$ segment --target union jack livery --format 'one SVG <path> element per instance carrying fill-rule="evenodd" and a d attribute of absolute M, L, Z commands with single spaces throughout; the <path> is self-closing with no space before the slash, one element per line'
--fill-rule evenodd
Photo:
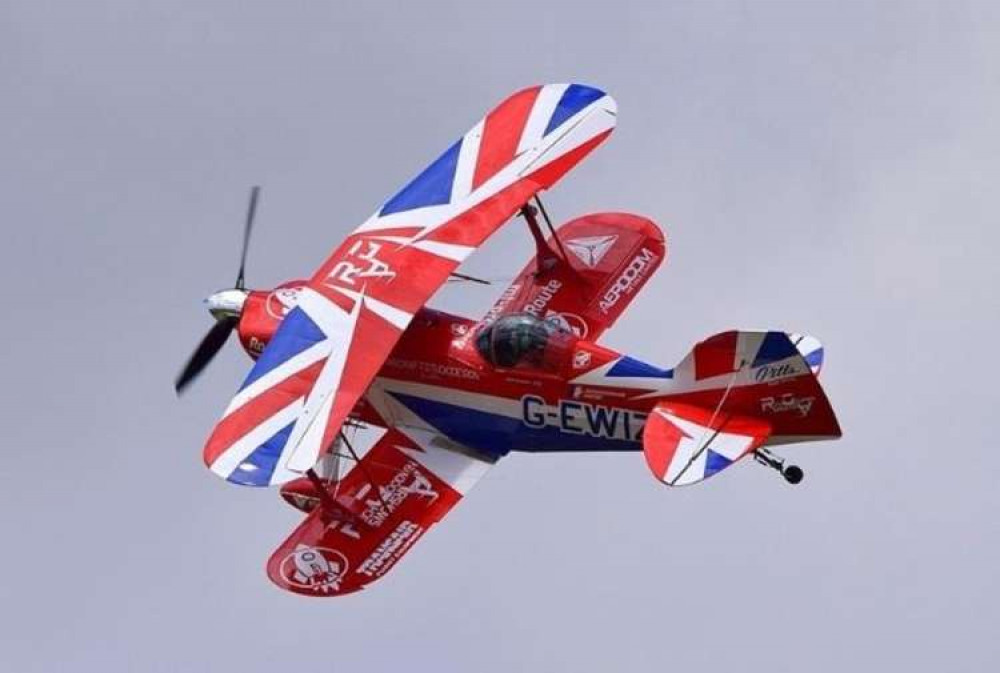
<path fill-rule="evenodd" d="M 247 246 L 259 192 L 252 190 L 237 284 L 206 299 L 216 322 L 177 380 L 178 393 L 203 369 L 234 330 L 255 363 L 205 444 L 204 460 L 212 472 L 233 483 L 250 486 L 280 485 L 282 498 L 307 516 L 268 561 L 268 576 L 282 588 L 312 597 L 355 592 L 384 574 L 509 451 L 642 451 L 655 478 L 670 486 L 698 483 L 749 455 L 797 484 L 803 472 L 771 453 L 766 446 L 840 437 L 839 423 L 817 379 L 824 353 L 816 338 L 777 331 L 728 331 L 703 340 L 674 369 L 662 369 L 597 344 L 666 258 L 665 236 L 650 219 L 626 213 L 592 213 L 554 228 L 538 197 L 608 137 L 616 124 L 616 103 L 604 91 L 580 84 L 553 84 L 520 90 L 498 105 L 343 241 L 309 280 L 291 281 L 269 291 L 247 290 L 243 281 Z M 517 216 L 524 220 L 538 253 L 478 321 L 427 308 L 432 294 L 449 279 L 483 282 L 455 271 L 494 231 Z M 358 442 L 359 427 L 370 441 Z"/>

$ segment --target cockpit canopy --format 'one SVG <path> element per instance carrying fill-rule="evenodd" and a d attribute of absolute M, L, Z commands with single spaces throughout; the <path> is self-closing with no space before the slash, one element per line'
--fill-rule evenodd
<path fill-rule="evenodd" d="M 517 313 L 503 316 L 480 330 L 476 340 L 476 347 L 481 356 L 491 365 L 504 368 L 525 367 L 550 371 L 558 370 L 569 358 L 572 347 L 577 339 L 573 334 L 552 321 L 543 320 L 529 313 Z"/>

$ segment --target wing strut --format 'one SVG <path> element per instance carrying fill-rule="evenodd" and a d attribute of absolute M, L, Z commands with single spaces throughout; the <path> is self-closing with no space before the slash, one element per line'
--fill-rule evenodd
<path fill-rule="evenodd" d="M 553 225 L 549 216 L 537 192 L 534 198 L 538 208 L 541 213 L 552 236 L 564 260 L 568 261 L 568 257 L 556 230 Z"/>
<path fill-rule="evenodd" d="M 339 433 L 341 439 L 358 466 L 364 471 L 365 476 L 374 489 L 385 513 L 387 517 L 391 512 L 382 494 L 380 486 L 376 483 L 366 465 L 361 461 L 349 440 L 347 438 L 345 433 L 341 430 Z"/>
<path fill-rule="evenodd" d="M 560 261 L 559 256 L 571 268 L 566 252 L 540 199 L 536 194 L 535 199 L 537 206 L 527 203 L 522 207 L 520 213 L 527 223 L 537 248 L 537 267 L 536 274 L 542 274 L 554 268 Z M 547 242 L 536 217 L 540 211 L 560 254 L 558 255 Z"/>
<path fill-rule="evenodd" d="M 491 281 L 475 277 L 457 272 L 451 272 L 450 275 L 453 278 L 462 281 L 468 281 L 484 285 L 492 285 Z"/>
<path fill-rule="evenodd" d="M 357 522 L 357 517 L 345 507 L 336 501 L 327 489 L 327 485 L 318 475 L 314 469 L 309 469 L 305 474 L 315 489 L 320 502 L 320 506 L 325 515 L 324 519 L 349 522 Z"/>

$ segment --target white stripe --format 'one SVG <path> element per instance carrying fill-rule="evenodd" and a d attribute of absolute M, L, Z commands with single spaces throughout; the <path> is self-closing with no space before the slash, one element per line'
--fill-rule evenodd
<path fill-rule="evenodd" d="M 399 428 L 399 430 L 414 442 L 422 450 L 414 450 L 409 447 L 397 445 L 398 449 L 420 464 L 463 496 L 470 490 L 489 469 L 494 464 L 459 452 L 468 450 L 465 446 L 452 442 L 440 434 L 416 429 Z M 455 449 L 449 449 L 446 445 L 454 445 Z"/>
<path fill-rule="evenodd" d="M 347 357 L 351 349 L 361 305 L 361 301 L 356 301 L 351 314 L 346 316 L 338 310 L 337 315 L 343 318 L 327 332 L 330 341 L 336 344 L 308 395 L 305 405 L 289 439 L 294 450 L 285 466 L 291 471 L 304 472 L 313 466 L 324 448 L 317 445 L 316 440 L 303 444 L 305 436 L 310 427 L 322 418 L 319 424 L 320 438 L 325 433 L 329 412 L 325 416 L 321 413 L 325 408 L 328 412 L 327 400 L 339 389 Z"/>
<path fill-rule="evenodd" d="M 413 315 L 403 310 L 359 292 L 346 289 L 347 288 L 334 287 L 335 290 L 356 301 L 363 302 L 365 307 L 399 329 L 404 330 L 409 324 L 413 317 Z"/>
<path fill-rule="evenodd" d="M 732 366 L 734 370 L 744 366 L 749 366 L 755 359 L 767 333 L 762 331 L 739 331 L 736 344 Z"/>
<path fill-rule="evenodd" d="M 411 237 L 380 235 L 370 235 L 368 238 L 384 241 L 395 243 L 405 246 L 409 245 L 412 241 Z"/>
<path fill-rule="evenodd" d="M 584 373 L 569 381 L 571 384 L 645 390 L 658 389 L 665 385 L 669 385 L 673 381 L 673 377 L 660 377 L 652 376 L 648 377 L 634 376 L 611 376 L 607 373 L 624 358 L 620 357 L 605 364 Z"/>
<path fill-rule="evenodd" d="M 419 237 L 424 238 L 459 215 L 473 208 L 513 183 L 525 174 L 535 171 L 602 133 L 614 127 L 616 120 L 616 102 L 607 95 L 582 109 L 536 147 L 514 158 L 509 164 L 467 196 L 442 205 L 430 206 L 379 217 L 377 211 L 354 232 L 358 233 L 391 228 L 419 226 L 423 229 Z"/>
<path fill-rule="evenodd" d="M 339 306 L 322 294 L 306 286 L 300 293 L 297 306 L 303 310 L 314 323 L 326 334 L 327 340 L 335 342 L 350 322 L 347 313 Z M 331 289 L 340 289 L 334 285 Z"/>
<path fill-rule="evenodd" d="M 362 293 L 354 290 L 352 290 L 338 286 L 331 286 L 331 289 L 338 292 L 351 300 L 356 302 L 360 301 L 363 297 Z"/>
<path fill-rule="evenodd" d="M 264 375 L 236 394 L 224 413 L 224 417 L 229 415 L 266 390 L 276 385 L 290 376 L 327 356 L 335 345 L 330 340 L 331 329 L 337 329 L 328 316 L 343 313 L 341 309 L 320 294 L 309 288 L 303 287 L 297 299 L 297 304 L 306 314 L 328 337 L 299 353 Z"/>
<path fill-rule="evenodd" d="M 558 130 L 546 137 L 546 141 L 534 151 L 525 153 L 525 157 L 531 157 L 518 173 L 519 177 L 531 173 L 552 162 L 615 126 L 616 122 L 616 105 L 609 96 L 605 96 L 574 115 L 560 126 Z"/>
<path fill-rule="evenodd" d="M 258 425 L 250 432 L 235 442 L 215 460 L 210 467 L 213 472 L 226 479 L 261 445 L 297 418 L 303 405 L 303 399 L 300 397 L 268 419 Z"/>
<path fill-rule="evenodd" d="M 537 97 L 535 103 L 527 121 L 517 148 L 517 155 L 540 144 L 544 133 L 555 109 L 569 85 L 565 84 L 551 84 L 543 87 Z"/>
<path fill-rule="evenodd" d="M 355 301 L 364 303 L 364 306 L 374 313 L 399 329 L 404 330 L 409 324 L 413 317 L 413 315 L 389 304 L 363 294 L 359 292 L 346 289 L 347 288 L 334 287 L 334 289 Z"/>
<path fill-rule="evenodd" d="M 377 315 L 396 327 L 403 331 L 409 324 L 414 315 L 379 300 L 366 296 L 364 299 L 364 305 Z"/>
<path fill-rule="evenodd" d="M 236 394 L 223 415 L 224 419 L 251 400 L 295 373 L 304 369 L 327 356 L 333 345 L 328 339 L 324 339 L 291 358 L 260 377 Z"/>
<path fill-rule="evenodd" d="M 450 204 L 443 204 L 423 207 L 391 214 L 381 217 L 376 213 L 370 217 L 367 221 L 357 228 L 354 233 L 361 233 L 386 229 L 409 227 L 418 227 L 425 228 L 434 224 L 442 219 L 450 219 L 456 210 L 455 201 Z M 465 208 L 458 208 L 459 212 Z"/>
<path fill-rule="evenodd" d="M 709 427 L 667 412 L 661 409 L 658 413 L 689 436 L 681 440 L 668 468 L 664 481 L 670 485 L 680 486 L 695 483 L 706 478 L 707 448 L 733 462 L 743 456 L 755 440 L 754 436 L 725 432 L 723 428 L 716 432 Z M 688 466 L 693 457 L 693 462 Z"/>
<path fill-rule="evenodd" d="M 398 244 L 405 247 L 409 246 L 447 259 L 460 262 L 465 260 L 476 248 L 464 245 L 445 243 L 436 241 L 420 240 L 414 242 L 414 238 L 399 236 L 379 235 L 369 235 L 369 238 Z"/>
<path fill-rule="evenodd" d="M 518 399 L 513 399 L 481 393 L 468 392 L 445 387 L 386 378 L 378 378 L 373 384 L 371 392 L 388 393 L 397 392 L 412 396 L 502 416 L 520 419 L 522 415 L 522 402 Z M 390 394 L 376 396 L 369 394 L 369 400 L 373 402 L 380 414 L 385 410 L 384 416 L 395 425 L 404 425 L 408 416 L 410 420 L 418 420 L 406 407 L 398 409 L 394 406 L 390 409 L 385 404 L 397 402 Z"/>
<path fill-rule="evenodd" d="M 421 240 L 414 243 L 412 247 L 419 249 L 444 258 L 458 262 L 463 261 L 471 255 L 475 248 L 470 246 L 446 243 L 435 241 Z"/>
<path fill-rule="evenodd" d="M 478 159 L 485 119 L 485 117 L 471 129 L 464 137 L 461 145 L 454 176 L 450 200 L 452 202 L 463 199 L 472 191 L 472 183 Z"/>
<path fill-rule="evenodd" d="M 304 424 L 305 430 L 300 439 L 294 445 L 290 437 L 283 450 L 278 464 L 284 474 L 294 474 L 303 472 L 314 466 L 324 450 L 322 443 L 327 426 L 326 419 L 328 419 L 336 396 L 328 393 L 323 399 L 314 419 L 323 419 L 323 422 L 315 422 L 309 421 Z M 297 455 L 299 462 L 307 461 L 307 456 L 314 456 L 307 467 L 300 470 L 297 465 L 292 465 Z M 302 424 L 298 423 L 295 428 Z"/>

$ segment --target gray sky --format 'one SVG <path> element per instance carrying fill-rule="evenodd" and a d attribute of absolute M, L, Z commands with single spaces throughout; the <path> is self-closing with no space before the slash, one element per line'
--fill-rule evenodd
<path fill-rule="evenodd" d="M 437 2 L 53 2 L 5 0 L 0 4 L 0 283 L 6 290 L 0 527 L 0 670 L 11 671 L 535 670 L 984 671 L 996 669 L 1000 551 L 995 348 L 1000 155 L 1000 10 L 995 2 Z M 668 232 L 668 261 L 605 342 L 648 360 L 672 366 L 698 338 L 732 327 L 772 327 L 814 333 L 828 346 L 823 380 L 846 431 L 843 441 L 787 449 L 808 475 L 797 489 L 752 464 L 738 466 L 698 488 L 670 491 L 650 477 L 641 455 L 510 456 L 388 576 L 359 595 L 326 601 L 287 596 L 267 582 L 263 562 L 299 518 L 271 492 L 227 486 L 202 467 L 200 447 L 249 364 L 232 343 L 182 402 L 175 399 L 171 380 L 210 322 L 200 299 L 234 280 L 247 188 L 265 185 L 247 279 L 258 287 L 308 275 L 340 239 L 506 94 L 529 84 L 570 79 L 602 86 L 619 100 L 616 135 L 548 196 L 558 220 L 597 210 L 629 210 L 651 216 Z M 532 252 L 525 232 L 512 226 L 465 265 L 470 273 L 511 277 Z M 445 288 L 432 303 L 476 317 L 502 286 Z"/>

